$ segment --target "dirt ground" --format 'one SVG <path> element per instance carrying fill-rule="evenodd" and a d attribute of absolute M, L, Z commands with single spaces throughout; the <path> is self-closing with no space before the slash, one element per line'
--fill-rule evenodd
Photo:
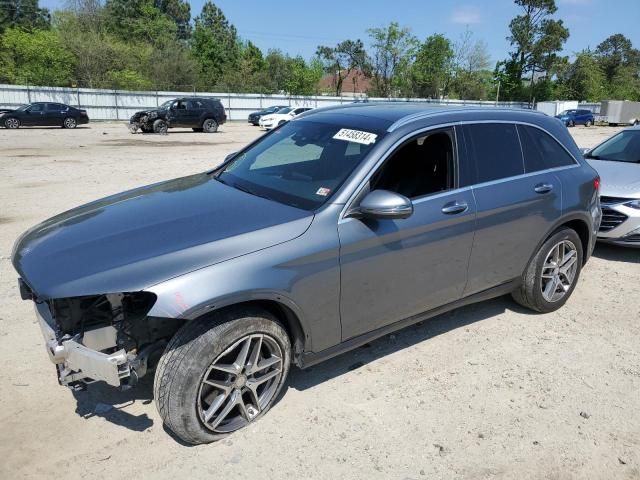
<path fill-rule="evenodd" d="M 303 372 L 293 368 L 285 394 L 264 419 L 217 444 L 194 447 L 184 446 L 165 432 L 152 401 L 151 381 L 125 393 L 98 386 L 77 394 L 57 385 L 53 366 L 48 360 L 30 302 L 20 301 L 15 273 L 9 259 L 13 242 L 21 232 L 45 218 L 93 199 L 144 184 L 203 171 L 260 134 L 257 127 L 229 123 L 217 135 L 172 131 L 168 136 L 130 135 L 122 124 L 95 124 L 72 131 L 57 129 L 0 131 L 0 366 L 0 478 L 275 478 L 291 479 L 374 478 L 588 478 L 617 479 L 640 478 L 640 250 L 598 246 L 567 306 L 554 314 L 534 315 L 516 306 L 508 297 L 466 307 L 404 330 Z M 591 146 L 617 130 L 605 127 L 577 127 L 571 130 L 580 146 Z"/>

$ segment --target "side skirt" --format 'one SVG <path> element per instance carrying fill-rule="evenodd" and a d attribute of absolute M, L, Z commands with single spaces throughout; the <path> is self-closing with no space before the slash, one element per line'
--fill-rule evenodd
<path fill-rule="evenodd" d="M 520 284 L 520 279 L 516 279 L 506 283 L 461 299 L 451 303 L 399 321 L 372 331 L 349 339 L 334 346 L 319 352 L 304 352 L 295 359 L 295 363 L 301 368 L 309 367 L 356 348 L 383 336 L 414 324 L 467 305 L 487 300 L 508 294 L 515 290 Z"/>

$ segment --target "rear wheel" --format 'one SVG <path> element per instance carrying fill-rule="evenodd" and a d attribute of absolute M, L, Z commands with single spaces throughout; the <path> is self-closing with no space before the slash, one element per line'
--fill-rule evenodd
<path fill-rule="evenodd" d="M 574 230 L 565 227 L 558 230 L 547 239 L 530 262 L 523 276 L 521 287 L 512 293 L 513 298 L 521 305 L 538 312 L 545 313 L 552 312 L 563 306 L 571 295 L 578 281 L 582 266 L 583 248 L 580 238 Z"/>
<path fill-rule="evenodd" d="M 70 129 L 75 129 L 77 126 L 77 122 L 75 118 L 71 117 L 68 117 L 64 119 L 63 124 L 63 128 Z"/>
<path fill-rule="evenodd" d="M 205 119 L 202 126 L 202 130 L 206 133 L 213 133 L 217 132 L 218 128 L 218 124 L 216 120 L 214 119 Z"/>
<path fill-rule="evenodd" d="M 167 347 L 160 361 L 155 375 L 154 394 L 158 410 L 166 426 L 184 441 L 195 444 L 212 442 L 240 429 L 264 415 L 274 403 L 285 382 L 291 360 L 291 347 L 287 333 L 277 320 L 268 312 L 251 306 L 220 311 L 188 323 L 176 334 Z"/>
<path fill-rule="evenodd" d="M 162 134 L 166 134 L 168 131 L 168 125 L 166 121 L 161 119 L 156 119 L 153 123 L 153 132 L 155 133 Z"/>
<path fill-rule="evenodd" d="M 17 119 L 12 117 L 4 120 L 4 126 L 9 129 L 16 129 L 20 127 L 20 121 Z"/>
<path fill-rule="evenodd" d="M 278 125 L 278 127 L 284 124 L 285 123 L 287 122 L 284 120 L 280 120 L 282 121 L 279 121 L 277 125 Z"/>

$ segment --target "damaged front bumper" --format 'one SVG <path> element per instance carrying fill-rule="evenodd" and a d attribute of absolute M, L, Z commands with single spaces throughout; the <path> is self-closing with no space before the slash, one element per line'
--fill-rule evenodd
<path fill-rule="evenodd" d="M 116 331 L 114 327 L 110 326 L 98 328 L 85 332 L 82 336 L 78 335 L 72 337 L 66 336 L 58 339 L 55 331 L 53 319 L 45 303 L 35 303 L 36 315 L 44 338 L 47 351 L 52 362 L 56 365 L 59 384 L 72 387 L 81 383 L 89 383 L 93 381 L 103 381 L 110 385 L 117 387 L 127 384 L 132 374 L 131 363 L 125 350 L 121 349 L 109 354 L 99 351 L 116 348 Z"/>

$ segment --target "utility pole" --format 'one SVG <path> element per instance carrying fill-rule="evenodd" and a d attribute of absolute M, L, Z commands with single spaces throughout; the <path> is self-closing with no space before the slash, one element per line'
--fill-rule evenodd
<path fill-rule="evenodd" d="M 501 80 L 499 79 L 498 78 L 498 83 L 496 97 L 496 106 L 498 105 L 499 99 L 500 88 L 501 84 Z"/>

